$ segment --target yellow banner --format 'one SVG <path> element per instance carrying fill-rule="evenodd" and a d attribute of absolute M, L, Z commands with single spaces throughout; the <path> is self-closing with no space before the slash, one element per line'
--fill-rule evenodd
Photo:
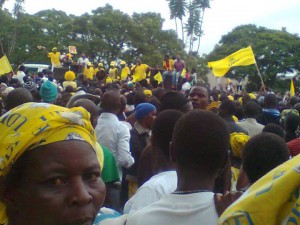
<path fill-rule="evenodd" d="M 228 207 L 219 219 L 218 224 L 219 225 L 287 225 L 300 224 L 300 160 L 300 155 L 295 157 L 277 167 L 268 173 L 256 182 L 234 203 Z"/>
<path fill-rule="evenodd" d="M 208 62 L 208 67 L 212 68 L 214 76 L 222 77 L 223 76 L 229 71 L 231 67 L 238 66 L 246 66 L 257 63 L 256 62 L 252 49 L 250 45 L 249 47 L 241 49 L 236 52 L 235 52 L 221 60 L 210 62 Z"/>
<path fill-rule="evenodd" d="M 290 93 L 290 96 L 295 96 L 295 89 L 293 79 L 291 79 Z"/>
<path fill-rule="evenodd" d="M 4 55 L 0 60 L 0 76 L 3 75 L 12 71 L 12 68 L 6 55 Z"/>

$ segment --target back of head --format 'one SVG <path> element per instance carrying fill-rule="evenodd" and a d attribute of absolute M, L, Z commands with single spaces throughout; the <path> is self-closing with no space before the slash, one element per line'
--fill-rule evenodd
<path fill-rule="evenodd" d="M 97 107 L 94 102 L 88 99 L 83 98 L 75 101 L 71 107 L 70 105 L 70 108 L 75 107 L 82 107 L 87 110 L 90 114 L 90 119 L 93 127 L 95 128 L 97 124 L 97 120 L 99 116 L 98 110 Z"/>
<path fill-rule="evenodd" d="M 173 109 L 181 111 L 184 107 L 189 101 L 183 94 L 176 92 L 171 91 L 164 94 L 161 99 L 161 104 L 160 111 L 163 111 L 169 109 Z"/>
<path fill-rule="evenodd" d="M 300 117 L 297 115 L 290 113 L 292 114 L 288 114 L 285 119 L 285 127 L 286 131 L 289 131 L 295 133 L 298 128 L 300 124 Z"/>
<path fill-rule="evenodd" d="M 236 106 L 235 106 L 234 102 L 228 99 L 223 101 L 222 102 L 219 109 L 219 115 L 224 118 L 226 117 L 230 117 L 230 116 L 234 115 L 234 114 L 236 110 Z"/>
<path fill-rule="evenodd" d="M 17 88 L 9 92 L 5 98 L 4 102 L 5 106 L 5 108 L 8 112 L 11 109 L 20 105 L 27 102 L 32 102 L 33 100 L 33 98 L 31 92 L 25 88 L 19 87 L 21 88 Z"/>
<path fill-rule="evenodd" d="M 295 96 L 294 96 L 289 99 L 288 104 L 290 107 L 294 107 L 298 102 L 299 104 L 299 98 Z"/>
<path fill-rule="evenodd" d="M 248 177 L 251 184 L 255 182 L 267 173 L 276 167 L 289 159 L 289 151 L 287 146 L 283 139 L 277 135 L 269 133 L 262 133 L 255 136 L 248 141 L 244 148 L 243 155 L 243 168 Z"/>
<path fill-rule="evenodd" d="M 275 109 L 277 106 L 277 98 L 275 94 L 267 94 L 264 99 L 264 108 L 271 109 Z"/>
<path fill-rule="evenodd" d="M 262 132 L 270 133 L 275 134 L 284 139 L 285 139 L 285 133 L 284 129 L 280 126 L 276 124 L 270 123 L 271 124 L 267 124 L 263 129 Z"/>
<path fill-rule="evenodd" d="M 253 101 L 248 101 L 244 107 L 244 112 L 246 117 L 249 118 L 254 118 L 260 113 L 261 109 L 261 108 L 258 104 Z"/>
<path fill-rule="evenodd" d="M 133 100 L 133 101 L 135 108 L 138 104 L 147 102 L 147 98 L 145 94 L 141 91 L 136 91 L 135 93 L 134 91 Z"/>
<path fill-rule="evenodd" d="M 173 145 L 173 153 L 178 168 L 182 170 L 191 171 L 196 171 L 203 174 L 205 176 L 215 176 L 224 164 L 225 164 L 228 157 L 229 141 L 229 131 L 224 121 L 214 113 L 200 110 L 194 110 L 181 117 L 175 126 L 172 139 Z"/>
<path fill-rule="evenodd" d="M 117 114 L 119 112 L 121 104 L 120 94 L 115 90 L 108 90 L 103 94 L 101 103 L 101 107 L 104 113 L 105 112 Z"/>
<path fill-rule="evenodd" d="M 183 114 L 180 111 L 176 110 L 166 110 L 160 113 L 159 113 L 154 122 L 152 129 L 152 135 L 151 142 L 154 147 L 158 147 L 165 157 L 169 158 L 169 146 L 171 141 L 174 128 L 176 123 Z"/>

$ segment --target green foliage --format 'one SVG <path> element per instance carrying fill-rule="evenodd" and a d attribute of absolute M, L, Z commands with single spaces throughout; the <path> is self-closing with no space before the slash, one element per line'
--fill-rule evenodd
<path fill-rule="evenodd" d="M 124 60 L 129 63 L 134 61 L 137 57 L 141 57 L 143 62 L 152 66 L 161 65 L 164 54 L 169 53 L 170 55 L 183 54 L 184 50 L 180 41 L 173 30 L 162 30 L 163 23 L 164 21 L 160 14 L 150 13 L 135 14 L 130 16 L 118 10 L 115 10 L 109 5 L 95 9 L 91 14 L 84 14 L 80 16 L 68 15 L 64 11 L 50 10 L 44 10 L 32 15 L 27 14 L 20 12 L 17 18 L 7 11 L 0 10 L 0 24 L 2 28 L 0 32 L 1 41 L 0 56 L 4 54 L 12 53 L 9 57 L 10 61 L 18 65 L 25 62 L 50 63 L 45 51 L 37 48 L 37 46 L 45 46 L 49 52 L 55 46 L 62 52 L 66 52 L 68 46 L 72 45 L 77 47 L 78 54 L 85 53 L 92 61 L 97 62 L 102 61 L 108 63 L 113 60 Z M 11 51 L 11 46 L 15 43 L 15 48 Z"/>
<path fill-rule="evenodd" d="M 300 47 L 300 39 L 298 35 L 292 34 L 285 31 L 273 30 L 262 27 L 258 27 L 251 24 L 249 25 L 244 25 L 236 27 L 230 32 L 222 37 L 218 45 L 216 45 L 213 51 L 206 57 L 207 61 L 212 61 L 219 60 L 242 48 L 244 48 L 251 45 L 257 62 L 258 67 L 263 77 L 264 81 L 267 86 L 278 90 L 283 88 L 282 81 L 275 78 L 277 73 L 285 73 L 291 68 L 300 69 L 299 61 L 300 55 L 299 49 Z M 249 87 L 258 90 L 261 84 L 256 67 L 252 64 L 251 66 L 241 67 L 235 67 L 230 70 L 226 76 L 226 77 L 238 79 L 242 79 L 249 75 Z M 288 87 L 284 88 L 288 90 Z"/>

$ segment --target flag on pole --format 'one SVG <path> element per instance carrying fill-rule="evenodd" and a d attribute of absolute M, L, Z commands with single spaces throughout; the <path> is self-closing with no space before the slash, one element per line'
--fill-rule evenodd
<path fill-rule="evenodd" d="M 291 79 L 290 92 L 290 96 L 292 96 L 290 97 L 295 96 L 295 89 L 293 79 Z"/>
<path fill-rule="evenodd" d="M 0 60 L 0 76 L 4 74 L 8 73 L 12 71 L 12 68 L 6 55 L 4 55 Z"/>
<path fill-rule="evenodd" d="M 159 85 L 163 80 L 162 76 L 160 72 L 159 72 L 153 77 L 158 83 Z"/>
<path fill-rule="evenodd" d="M 236 52 L 235 52 L 221 60 L 210 62 L 208 62 L 208 67 L 212 68 L 214 76 L 222 77 L 223 76 L 229 71 L 231 67 L 238 66 L 246 66 L 257 63 L 256 62 L 255 57 L 251 47 L 250 45 L 249 47 L 241 49 Z"/>

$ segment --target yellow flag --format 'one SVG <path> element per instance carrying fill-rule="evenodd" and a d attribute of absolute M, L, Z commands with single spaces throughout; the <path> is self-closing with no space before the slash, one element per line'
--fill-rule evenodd
<path fill-rule="evenodd" d="M 241 49 L 236 52 L 235 52 L 228 56 L 223 59 L 216 61 L 212 62 L 208 62 L 208 67 L 212 68 L 215 77 L 216 76 L 221 77 L 225 75 L 230 69 L 231 67 L 238 66 L 245 66 L 253 64 L 257 63 L 256 62 L 251 46 L 249 46 L 249 47 Z"/>
<path fill-rule="evenodd" d="M 12 68 L 7 57 L 6 56 L 5 54 L 0 60 L 0 76 L 4 74 L 8 73 L 12 71 Z"/>
<path fill-rule="evenodd" d="M 163 80 L 162 76 L 160 72 L 159 72 L 153 77 L 158 83 L 159 85 Z"/>
<path fill-rule="evenodd" d="M 290 93 L 290 96 L 295 96 L 295 89 L 293 79 L 291 79 Z"/>
<path fill-rule="evenodd" d="M 257 181 L 234 203 L 227 208 L 218 220 L 218 225 L 284 225 L 300 224 L 299 210 L 300 200 L 300 170 L 299 165 L 300 155 L 297 156 L 287 161 L 274 169 Z"/>

